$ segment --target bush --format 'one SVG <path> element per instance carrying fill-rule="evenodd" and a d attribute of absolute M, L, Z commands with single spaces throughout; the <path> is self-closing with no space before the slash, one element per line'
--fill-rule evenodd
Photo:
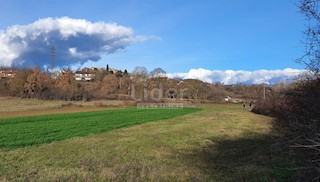
<path fill-rule="evenodd" d="M 282 118 L 284 116 L 282 116 L 285 104 L 285 100 L 284 100 L 282 92 L 280 93 L 273 92 L 269 97 L 264 100 L 257 101 L 251 111 L 255 113 L 269 116 L 278 118 Z"/>
<path fill-rule="evenodd" d="M 315 80 L 308 80 L 300 81 L 294 84 L 293 88 L 285 90 L 278 94 L 275 94 L 266 100 L 258 102 L 252 111 L 256 113 L 272 116 L 277 118 L 275 126 L 285 132 L 287 139 L 287 144 L 294 148 L 297 154 L 301 157 L 302 162 L 299 172 L 300 179 L 309 180 L 319 179 L 320 175 L 320 79 Z"/>

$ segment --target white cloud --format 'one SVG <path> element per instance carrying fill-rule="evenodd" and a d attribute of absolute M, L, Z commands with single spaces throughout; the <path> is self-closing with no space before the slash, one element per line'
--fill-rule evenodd
<path fill-rule="evenodd" d="M 67 66 L 77 64 L 82 64 L 88 61 L 98 61 L 103 54 L 110 54 L 124 49 L 129 45 L 135 42 L 145 41 L 151 39 L 156 39 L 152 36 L 135 36 L 132 28 L 121 26 L 114 23 L 97 22 L 93 23 L 84 19 L 73 19 L 68 17 L 56 18 L 50 18 L 40 19 L 29 25 L 15 25 L 7 28 L 7 30 L 0 30 L 0 66 L 36 66 L 51 65 L 51 48 L 55 47 L 55 65 L 60 66 Z"/>
<path fill-rule="evenodd" d="M 198 79 L 205 82 L 212 83 L 220 82 L 227 85 L 232 84 L 240 84 L 238 83 L 247 84 L 262 84 L 260 83 L 274 84 L 280 82 L 284 82 L 291 81 L 296 78 L 301 74 L 306 72 L 303 70 L 288 68 L 281 70 L 265 70 L 249 71 L 237 70 L 239 71 L 229 70 L 224 71 L 218 70 L 209 70 L 200 68 L 198 69 L 192 69 L 187 73 L 175 73 L 167 74 L 170 78 L 189 79 Z"/>

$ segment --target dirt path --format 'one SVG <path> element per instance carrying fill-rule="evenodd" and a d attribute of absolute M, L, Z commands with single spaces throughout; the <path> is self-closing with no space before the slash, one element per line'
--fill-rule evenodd
<path fill-rule="evenodd" d="M 95 111 L 110 109 L 115 109 L 117 108 L 109 107 L 111 108 L 105 107 L 64 107 L 66 108 L 51 109 L 41 110 L 23 111 L 5 112 L 0 112 L 0 118 L 4 118 L 20 116 L 33 116 L 38 115 L 53 114 L 72 113 L 80 112 Z"/>

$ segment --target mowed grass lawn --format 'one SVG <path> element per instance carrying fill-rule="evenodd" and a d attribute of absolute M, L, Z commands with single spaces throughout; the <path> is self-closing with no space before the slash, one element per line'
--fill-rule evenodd
<path fill-rule="evenodd" d="M 202 110 L 192 109 L 141 110 L 133 109 L 94 112 L 62 115 L 4 119 L 0 120 L 2 150 L 0 148 L 0 181 L 283 181 L 292 179 L 294 172 L 290 169 L 295 167 L 294 156 L 277 140 L 282 136 L 271 131 L 271 118 L 253 114 L 245 110 L 239 105 L 209 104 L 211 105 L 201 105 Z M 35 126 L 37 129 L 27 135 L 19 134 Z M 15 139 L 23 142 L 16 142 L 6 136 L 14 136 L 20 136 Z M 44 138 L 31 143 L 28 138 Z M 48 128 L 53 128 L 52 132 L 48 132 Z M 14 125 L 19 126 L 15 131 Z M 115 118 L 108 122 L 108 118 Z"/>

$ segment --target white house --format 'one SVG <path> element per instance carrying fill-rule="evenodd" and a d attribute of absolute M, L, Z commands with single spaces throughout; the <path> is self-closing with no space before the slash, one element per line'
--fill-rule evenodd
<path fill-rule="evenodd" d="M 82 69 L 84 70 L 79 70 L 75 72 L 75 79 L 78 81 L 91 81 L 95 79 L 96 73 L 95 71 L 88 69 Z"/>
<path fill-rule="evenodd" d="M 0 70 L 0 78 L 12 78 L 16 75 L 17 71 L 13 70 Z"/>

